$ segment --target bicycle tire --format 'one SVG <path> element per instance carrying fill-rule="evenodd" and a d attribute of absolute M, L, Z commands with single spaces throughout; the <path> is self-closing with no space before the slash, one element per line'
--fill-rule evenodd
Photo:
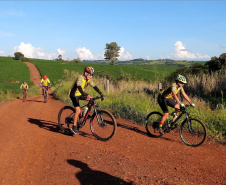
<path fill-rule="evenodd" d="M 162 134 L 160 134 L 158 130 L 160 121 L 161 121 L 163 114 L 162 114 L 159 112 L 151 112 L 151 114 L 150 112 L 146 118 L 146 120 L 145 127 L 147 132 L 150 137 L 154 137 L 157 138 L 162 136 Z M 164 130 L 164 126 L 163 124 L 163 128 Z"/>
<path fill-rule="evenodd" d="M 58 116 L 58 125 L 60 129 L 63 134 L 71 134 L 71 132 L 69 126 L 69 125 L 73 124 L 74 120 L 74 116 L 75 110 L 73 107 L 69 106 L 65 106 L 59 111 Z"/>
<path fill-rule="evenodd" d="M 190 118 L 187 120 L 186 118 L 183 122 L 180 127 L 180 131 L 179 133 L 182 140 L 187 146 L 196 147 L 200 146 L 206 140 L 207 134 L 207 130 L 205 124 L 203 123 L 199 120 L 195 118 Z M 190 128 L 188 122 L 188 120 L 191 126 Z"/>
<path fill-rule="evenodd" d="M 90 123 L 90 128 L 93 135 L 99 140 L 103 141 L 107 141 L 111 139 L 115 134 L 117 126 L 116 120 L 115 119 L 113 115 L 109 112 L 105 110 L 100 109 L 98 110 L 97 111 L 97 115 L 94 113 L 91 118 Z M 97 118 L 101 119 L 102 116 L 103 120 L 101 123 L 99 123 Z"/>
<path fill-rule="evenodd" d="M 47 101 L 47 91 L 44 91 L 44 103 L 48 102 Z"/>

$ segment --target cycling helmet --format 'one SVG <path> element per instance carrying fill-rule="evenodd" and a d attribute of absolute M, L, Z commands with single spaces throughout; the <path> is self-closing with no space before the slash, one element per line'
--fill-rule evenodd
<path fill-rule="evenodd" d="M 45 76 L 42 78 L 47 79 L 47 75 L 43 75 Z"/>
<path fill-rule="evenodd" d="M 187 81 L 185 77 L 179 74 L 176 78 L 176 81 L 178 81 L 185 84 L 187 83 Z"/>
<path fill-rule="evenodd" d="M 84 70 L 84 72 L 86 72 L 92 75 L 94 75 L 94 69 L 92 67 L 86 66 Z"/>

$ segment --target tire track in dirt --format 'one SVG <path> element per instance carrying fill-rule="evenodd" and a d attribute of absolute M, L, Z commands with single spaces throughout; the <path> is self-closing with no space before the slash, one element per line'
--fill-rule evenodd
<path fill-rule="evenodd" d="M 37 185 L 56 184 L 62 185 L 71 184 L 79 184 L 83 185 L 88 184 L 100 185 L 109 180 L 123 184 L 134 184 L 138 185 L 143 184 L 205 184 L 225 184 L 226 180 L 226 150 L 225 146 L 207 142 L 197 148 L 188 147 L 180 140 L 179 134 L 169 133 L 158 139 L 151 138 L 146 135 L 145 128 L 123 119 L 117 119 L 118 127 L 116 134 L 109 142 L 102 142 L 95 139 L 92 135 L 88 123 L 82 128 L 79 135 L 69 136 L 59 133 L 57 125 L 57 116 L 59 111 L 65 104 L 53 98 L 50 93 L 48 102 L 44 104 L 42 95 L 27 98 L 27 101 L 17 100 L 3 104 L 0 108 L 0 165 L 0 184 L 4 185 L 19 184 L 33 184 Z M 32 81 L 39 71 L 33 65 L 27 64 L 30 70 Z M 33 83 L 39 84 L 40 79 Z"/>

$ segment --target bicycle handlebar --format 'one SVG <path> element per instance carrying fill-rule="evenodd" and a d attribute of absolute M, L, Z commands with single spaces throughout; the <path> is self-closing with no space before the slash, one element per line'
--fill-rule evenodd
<path fill-rule="evenodd" d="M 98 99 L 102 99 L 103 101 L 103 97 L 101 96 L 96 96 L 98 97 L 90 98 L 89 102 L 90 101 L 94 101 Z"/>

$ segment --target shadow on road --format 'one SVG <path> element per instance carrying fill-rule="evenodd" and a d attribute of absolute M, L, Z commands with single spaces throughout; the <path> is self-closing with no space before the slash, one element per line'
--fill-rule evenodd
<path fill-rule="evenodd" d="M 147 133 L 141 130 L 140 130 L 135 126 L 133 126 L 122 123 L 117 122 L 117 126 L 123 128 L 136 132 L 140 134 L 148 136 Z"/>
<path fill-rule="evenodd" d="M 32 118 L 28 118 L 28 122 L 32 123 L 30 124 L 35 124 L 39 126 L 41 128 L 43 128 L 50 131 L 59 133 L 59 129 L 57 125 L 57 123 L 51 121 L 36 119 Z"/>
<path fill-rule="evenodd" d="M 144 135 L 150 137 L 150 139 L 157 139 L 168 140 L 166 141 L 181 143 L 183 146 L 183 143 L 177 140 L 172 139 L 168 138 L 167 137 L 168 134 L 165 135 L 161 137 L 156 138 L 154 137 L 149 136 L 147 132 L 145 131 L 143 131 L 139 129 L 135 126 L 128 125 L 124 123 L 119 123 L 118 121 L 117 126 L 119 127 L 133 131 L 139 134 Z M 178 137 L 180 137 L 179 135 L 178 133 Z"/>
<path fill-rule="evenodd" d="M 39 103 L 44 101 L 36 100 L 25 100 L 25 102 L 39 102 Z"/>
<path fill-rule="evenodd" d="M 81 171 L 75 174 L 75 175 L 80 182 L 81 185 L 119 185 L 132 185 L 132 183 L 131 182 L 127 182 L 117 177 L 115 177 L 104 172 L 99 171 L 95 170 L 92 170 L 87 164 L 77 160 L 67 160 L 68 163 L 73 166 L 81 169 Z"/>

